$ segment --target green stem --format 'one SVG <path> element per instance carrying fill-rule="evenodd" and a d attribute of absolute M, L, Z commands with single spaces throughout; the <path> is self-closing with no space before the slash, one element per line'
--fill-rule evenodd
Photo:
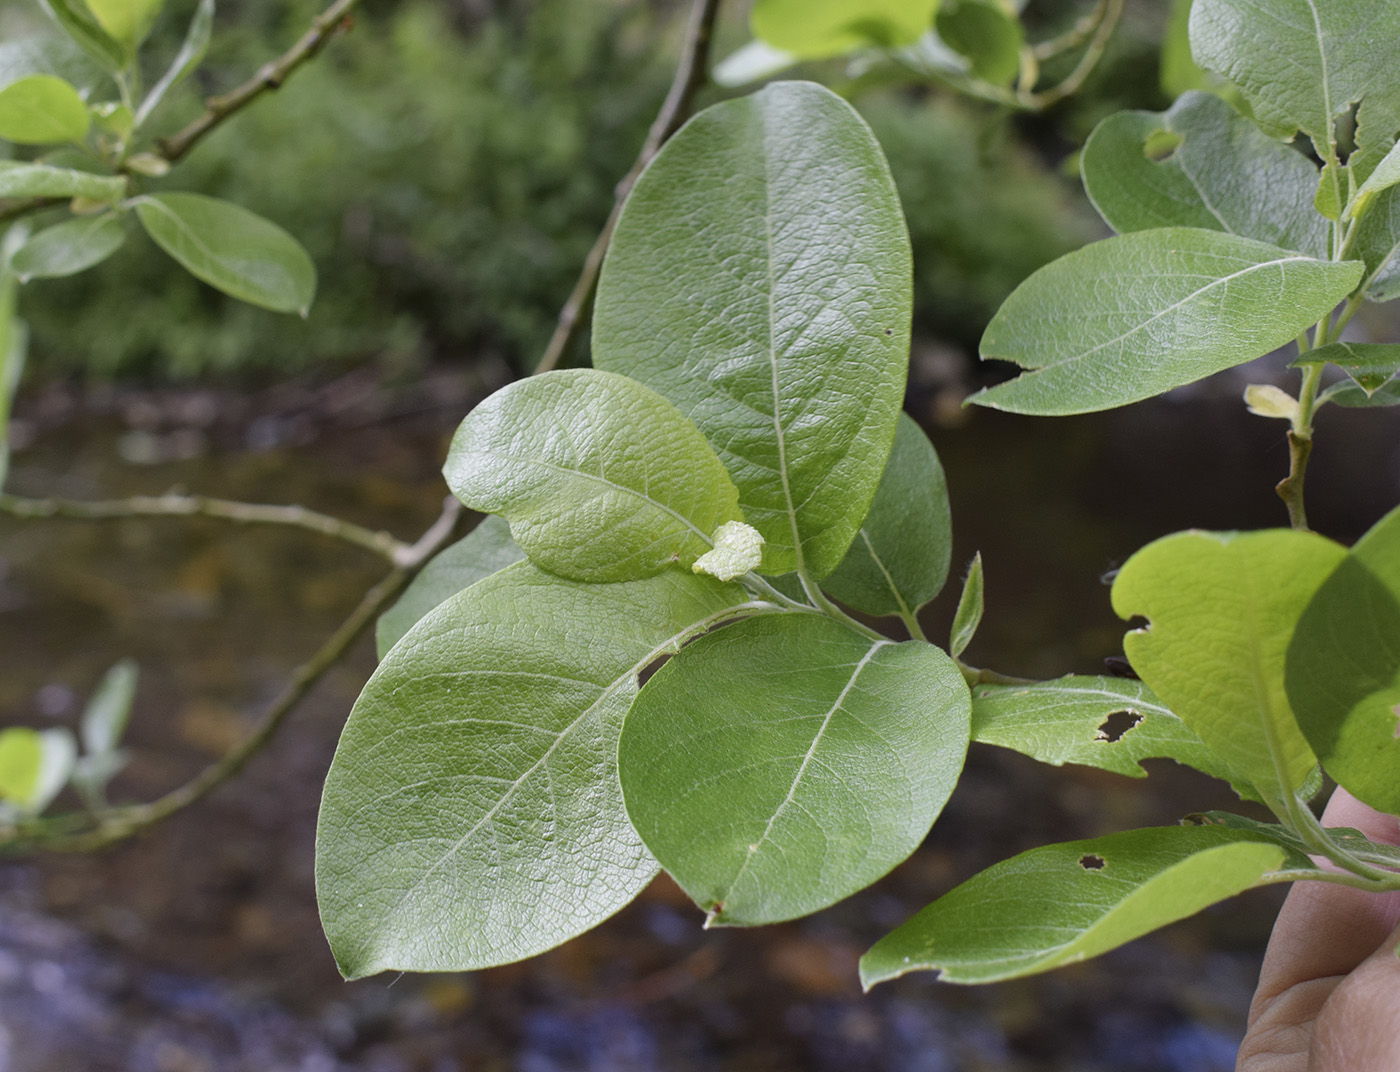
<path fill-rule="evenodd" d="M 1021 685 L 1037 685 L 1042 683 L 1041 680 L 1008 675 L 986 668 L 977 668 L 959 659 L 955 659 L 956 664 L 970 687 L 980 684 Z"/>
<path fill-rule="evenodd" d="M 873 639 L 882 640 L 888 639 L 878 632 L 845 613 L 822 592 L 817 584 L 808 578 L 804 570 L 798 570 L 798 576 L 803 588 L 812 604 L 828 616 L 857 631 Z"/>
<path fill-rule="evenodd" d="M 1341 872 L 1329 871 L 1307 868 L 1292 868 L 1267 873 L 1255 883 L 1255 887 L 1286 882 L 1307 881 L 1317 881 L 1340 885 L 1369 892 L 1383 892 L 1400 888 L 1400 875 L 1388 875 L 1384 880 L 1376 881 L 1345 871 Z"/>

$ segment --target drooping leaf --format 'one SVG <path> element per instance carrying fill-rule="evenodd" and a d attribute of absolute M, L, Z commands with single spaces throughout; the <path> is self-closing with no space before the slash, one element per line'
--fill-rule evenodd
<path fill-rule="evenodd" d="M 32 236 L 14 256 L 13 270 L 22 283 L 35 278 L 55 278 L 73 275 L 99 263 L 116 251 L 125 242 L 126 230 L 115 214 L 107 213 L 98 216 L 73 218 L 45 229 Z M 4 180 L 4 172 L 0 170 L 0 185 Z"/>
<path fill-rule="evenodd" d="M 1024 32 L 1020 21 L 997 0 L 943 0 L 938 9 L 935 22 L 936 32 L 943 42 L 968 60 L 970 72 L 979 79 L 998 85 L 1010 85 L 1019 75 Z"/>
<path fill-rule="evenodd" d="M 1297 129 L 1311 136 L 1324 158 L 1336 143 L 1335 121 L 1358 102 L 1355 163 L 1368 172 L 1388 149 L 1400 127 L 1400 84 L 1392 75 L 1395 42 L 1400 41 L 1400 5 L 1359 0 L 1196 0 L 1190 16 L 1190 37 L 1196 62 L 1229 78 L 1243 90 L 1259 123 L 1271 134 L 1288 138 Z"/>
<path fill-rule="evenodd" d="M 814 59 L 843 54 L 862 47 L 890 48 L 914 43 L 931 25 L 939 0 L 757 0 L 751 12 L 751 28 L 754 35 L 772 46 L 804 59 Z"/>
<path fill-rule="evenodd" d="M 1400 184 L 1379 193 L 1372 201 L 1367 212 L 1356 221 L 1352 242 L 1353 254 L 1366 264 L 1366 274 L 1362 286 L 1362 294 L 1371 302 L 1386 302 L 1400 296 Z"/>
<path fill-rule="evenodd" d="M 934 448 L 916 421 L 901 413 L 892 450 L 869 513 L 844 559 L 821 585 L 831 595 L 858 610 L 871 615 L 910 615 L 938 595 L 947 577 L 952 545 L 951 516 L 944 473 Z"/>
<path fill-rule="evenodd" d="M 105 176 L 77 170 L 32 163 L 0 161 L 0 198 L 59 197 L 65 198 L 82 197 L 95 201 L 110 202 L 120 199 L 126 193 L 126 180 L 120 176 Z"/>
<path fill-rule="evenodd" d="M 608 582 L 649 576 L 677 563 L 687 569 L 713 545 L 713 533 L 722 523 L 740 520 L 738 493 L 719 459 L 694 424 L 660 394 L 626 376 L 590 369 L 554 371 L 511 384 L 485 400 L 465 418 L 454 437 L 443 472 L 450 488 L 469 507 L 509 519 L 513 538 L 539 567 L 574 580 Z"/>
<path fill-rule="evenodd" d="M 378 657 L 382 660 L 393 645 L 430 611 L 450 597 L 486 577 L 525 558 L 525 554 L 511 538 L 508 524 L 503 517 L 487 516 L 465 537 L 439 552 L 414 579 L 391 608 L 379 617 L 376 626 L 376 642 Z"/>
<path fill-rule="evenodd" d="M 1069 254 L 1036 271 L 1011 294 L 987 328 L 981 343 L 982 357 L 1014 361 L 1031 372 L 973 395 L 969 401 L 1015 413 L 1059 415 L 1097 411 L 1138 401 L 1258 357 L 1288 342 L 1327 313 L 1359 283 L 1364 266 L 1358 262 L 1325 262 L 1242 237 L 1203 229 L 1175 227 L 1141 231 L 1103 240 Z"/>
<path fill-rule="evenodd" d="M 1092 766 L 1133 777 L 1145 777 L 1141 759 L 1169 758 L 1226 781 L 1238 780 L 1225 762 L 1207 748 L 1200 738 L 1143 683 L 1129 679 L 1073 675 L 1032 685 L 979 684 L 973 687 L 972 740 L 1012 749 L 1057 767 L 1067 762 Z"/>
<path fill-rule="evenodd" d="M 769 78 L 801 62 L 799 57 L 780 49 L 775 48 L 761 40 L 752 40 L 715 66 L 711 76 L 717 85 L 729 88 L 739 87 Z"/>
<path fill-rule="evenodd" d="M 382 661 L 350 715 L 327 778 L 317 831 L 317 889 L 323 925 L 341 971 L 352 979 L 385 970 L 470 970 L 526 958 L 584 932 L 628 903 L 655 874 L 655 865 L 628 823 L 617 784 L 616 739 L 642 667 L 725 615 L 744 597 L 740 589 L 676 570 L 640 581 L 598 586 L 564 581 L 521 561 L 458 593 L 425 616 Z"/>
<path fill-rule="evenodd" d="M 378 657 L 382 660 L 395 643 L 432 609 L 465 588 L 525 558 L 525 554 L 510 536 L 509 524 L 499 516 L 487 516 L 465 537 L 439 552 L 415 578 L 391 608 L 379 617 L 376 626 L 376 642 Z"/>
<path fill-rule="evenodd" d="M 717 105 L 698 116 L 667 143 L 633 189 L 612 240 L 599 284 L 593 342 L 594 364 L 642 381 L 669 399 L 698 425 L 735 480 L 744 517 L 767 541 L 762 572 L 779 574 L 800 568 L 819 580 L 839 564 L 868 510 L 891 446 L 907 369 L 911 286 L 909 242 L 888 168 L 869 130 L 848 104 L 820 86 L 777 82 L 746 98 Z"/>
<path fill-rule="evenodd" d="M 1388 813 L 1400 812 L 1400 660 L 1400 511 L 1398 507 L 1374 526 L 1355 546 L 1319 589 L 1299 621 L 1287 654 L 1286 692 L 1302 730 L 1328 774 L 1363 802 Z"/>
<path fill-rule="evenodd" d="M 1119 233 L 1174 226 L 1205 228 L 1240 235 L 1319 258 L 1328 258 L 1329 227 L 1312 206 L 1318 171 L 1300 152 L 1271 138 L 1216 95 L 1190 91 L 1164 113 L 1129 111 L 1109 116 L 1094 129 L 1080 157 L 1085 189 L 1102 217 Z M 1164 131 L 1178 142 L 1163 159 L 1148 158 L 1154 138 Z"/>
<path fill-rule="evenodd" d="M 214 14 L 214 0 L 200 0 L 190 23 L 180 49 L 162 77 L 150 90 L 137 109 L 134 120 L 138 124 L 143 123 L 171 89 L 180 83 L 199 66 L 207 52 L 211 36 Z"/>
<path fill-rule="evenodd" d="M 949 653 L 955 658 L 960 656 L 974 637 L 981 620 L 984 608 L 984 584 L 982 560 L 978 551 L 970 564 L 956 610 L 950 633 Z"/>
<path fill-rule="evenodd" d="M 144 40 L 161 9 L 165 0 L 86 0 L 86 4 L 102 27 L 117 41 L 132 50 Z"/>
<path fill-rule="evenodd" d="M 1284 660 L 1296 623 L 1321 584 L 1346 554 L 1342 547 L 1313 533 L 1289 530 L 1268 530 L 1250 533 L 1183 532 L 1157 540 L 1132 556 L 1119 572 L 1112 589 L 1112 607 L 1120 617 L 1146 616 L 1149 624 L 1125 637 L 1125 652 L 1140 677 L 1207 745 L 1274 805 L 1304 783 L 1316 760 L 1295 719 L 1284 690 Z"/>
<path fill-rule="evenodd" d="M 866 988 L 913 971 L 938 971 L 944 981 L 964 983 L 986 983 L 1029 975 L 1093 957 L 1252 887 L 1283 863 L 1286 850 L 1253 833 L 1216 826 L 1182 826 L 1133 830 L 1100 838 L 1052 845 L 1030 850 L 983 871 L 940 898 L 871 948 L 861 960 L 861 979 Z"/>
<path fill-rule="evenodd" d="M 72 40 L 107 71 L 114 72 L 121 70 L 127 62 L 127 50 L 110 35 L 97 20 L 83 0 L 38 0 L 54 20 Z"/>
<path fill-rule="evenodd" d="M 1369 344 L 1340 342 L 1326 345 L 1310 351 L 1293 362 L 1293 366 L 1332 363 L 1344 370 L 1350 378 L 1369 398 L 1400 371 L 1400 344 Z"/>
<path fill-rule="evenodd" d="M 192 193 L 166 193 L 144 196 L 134 201 L 139 220 L 153 240 L 192 275 L 233 297 L 274 311 L 307 313 L 314 296 L 316 282 L 315 267 L 303 247 L 282 228 L 230 202 Z"/>
<path fill-rule="evenodd" d="M 793 613 L 752 618 L 702 637 L 676 655 L 653 676 L 627 715 L 618 752 L 627 813 L 648 848 L 716 925 L 751 925 L 793 918 L 827 906 L 875 881 L 917 848 L 955 785 L 967 750 L 968 690 L 952 660 L 928 643 L 872 640 L 823 615 Z"/>
<path fill-rule="evenodd" d="M 0 803 L 23 815 L 37 815 L 43 811 L 68 781 L 76 754 L 76 746 L 72 735 L 65 727 L 39 731 L 24 727 L 12 727 L 0 731 Z"/>
<path fill-rule="evenodd" d="M 1318 404 L 1329 402 L 1348 408 L 1376 408 L 1400 405 L 1400 379 L 1389 381 L 1369 395 L 1356 383 L 1348 379 L 1334 384 L 1326 389 L 1319 395 Z"/>
<path fill-rule="evenodd" d="M 0 138 L 21 144 L 38 145 L 81 141 L 89 129 L 90 120 L 86 106 L 75 88 L 61 78 L 41 74 L 21 78 L 0 90 Z M 3 196 L 28 196 L 7 194 Z"/>

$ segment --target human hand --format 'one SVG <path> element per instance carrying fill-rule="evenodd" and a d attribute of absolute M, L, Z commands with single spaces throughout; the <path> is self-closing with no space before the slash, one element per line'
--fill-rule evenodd
<path fill-rule="evenodd" d="M 1247 1033 L 1240 1048 L 1236 1072 L 1400 1072 L 1400 898 L 1400 892 L 1377 894 L 1322 882 L 1299 882 L 1291 889 L 1273 930 L 1250 1011 Z M 1376 812 L 1338 787 L 1324 812 L 1323 825 L 1357 828 L 1374 841 L 1400 845 L 1400 819 Z"/>

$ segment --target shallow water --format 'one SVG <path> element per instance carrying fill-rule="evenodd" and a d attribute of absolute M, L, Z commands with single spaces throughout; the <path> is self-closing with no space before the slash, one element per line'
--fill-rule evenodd
<path fill-rule="evenodd" d="M 1228 790 L 1162 762 L 1145 782 L 1084 770 L 1056 771 L 991 748 L 974 748 L 966 776 L 923 850 L 876 887 L 809 920 L 750 931 L 702 932 L 699 913 L 664 879 L 596 932 L 531 962 L 475 974 L 340 982 L 318 929 L 312 885 L 312 846 L 319 787 L 345 715 L 374 660 L 368 639 L 317 688 L 270 748 L 233 783 L 146 836 L 96 855 L 6 862 L 0 870 L 0 1072 L 423 1070 L 762 1072 L 792 1070 L 1208 1072 L 1229 1069 L 1279 891 L 1250 894 L 1100 959 L 1049 976 L 975 989 L 910 977 L 861 996 L 854 961 L 872 941 L 973 871 L 1035 844 L 1174 820 L 1186 811 L 1232 806 Z M 0 714 L 5 724 L 74 724 L 90 686 L 116 658 L 134 656 L 143 672 L 129 740 L 134 760 L 112 788 L 117 800 L 147 799 L 184 780 L 240 736 L 295 663 L 306 657 L 379 573 L 369 555 L 299 532 L 238 529 L 213 521 L 0 522 Z M 1190 525 L 1224 528 L 1283 524 L 1269 487 L 1287 465 L 1277 427 L 1204 394 L 1054 423 L 976 412 L 964 425 L 933 430 L 953 492 L 958 563 L 982 549 L 988 574 L 988 618 L 968 657 L 1018 675 L 1097 672 L 1122 638 L 1098 578 L 1148 539 Z M 429 386 L 387 396 L 353 377 L 304 394 L 274 392 L 249 402 L 206 392 L 118 393 L 80 402 L 58 390 L 24 398 L 10 490 L 96 498 L 183 488 L 250 501 L 298 502 L 411 538 L 435 516 L 444 490 L 436 471 L 456 417 L 491 383 L 443 372 Z M 1314 525 L 1350 540 L 1400 497 L 1400 433 L 1393 412 L 1326 421 L 1312 479 Z M 925 615 L 931 637 L 944 636 L 957 593 L 945 593 Z M 951 412 L 928 384 L 911 401 L 924 418 Z"/>

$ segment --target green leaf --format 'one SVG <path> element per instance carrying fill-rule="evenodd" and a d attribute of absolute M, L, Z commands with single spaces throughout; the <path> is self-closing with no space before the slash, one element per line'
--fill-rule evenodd
<path fill-rule="evenodd" d="M 1311 136 L 1324 159 L 1337 157 L 1335 121 L 1359 101 L 1357 120 L 1357 152 L 1351 162 L 1367 173 L 1391 144 L 1400 125 L 1400 83 L 1393 76 L 1394 46 L 1400 39 L 1400 5 L 1365 0 L 1195 0 L 1190 19 L 1190 37 L 1196 61 L 1230 79 L 1244 91 L 1258 122 L 1270 134 L 1287 139 L 1298 129 Z"/>
<path fill-rule="evenodd" d="M 317 833 L 317 889 L 323 925 L 341 971 L 352 979 L 385 970 L 471 970 L 518 960 L 551 948 L 599 923 L 629 902 L 655 874 L 655 865 L 628 823 L 617 783 L 617 736 L 643 667 L 727 615 L 744 596 L 739 588 L 674 570 L 643 580 L 606 586 L 565 582 L 521 561 L 457 593 L 424 617 L 382 661 L 350 715 L 326 781 Z"/>
<path fill-rule="evenodd" d="M 1208 89 L 1209 84 L 1206 74 L 1194 61 L 1191 54 L 1188 26 L 1192 0 L 1172 0 L 1169 18 L 1162 42 L 1159 70 L 1160 87 L 1167 98 L 1175 98 L 1188 91 Z"/>
<path fill-rule="evenodd" d="M 1239 235 L 1324 259 L 1329 256 L 1329 227 L 1312 206 L 1318 171 L 1300 152 L 1267 136 L 1216 95 L 1190 91 L 1164 113 L 1131 111 L 1114 114 L 1098 124 L 1085 146 L 1080 160 L 1086 191 L 1102 217 L 1120 234 L 1171 225 L 1204 228 Z M 1155 138 L 1165 132 L 1178 143 L 1165 158 L 1148 157 Z"/>
<path fill-rule="evenodd" d="M 1380 193 L 1373 199 L 1367 212 L 1355 222 L 1352 243 L 1353 255 L 1366 263 L 1366 273 L 1361 290 L 1366 299 L 1373 302 L 1386 302 L 1400 296 L 1400 186 L 1394 186 Z"/>
<path fill-rule="evenodd" d="M 813 59 L 839 55 L 864 47 L 892 48 L 913 43 L 930 28 L 939 0 L 757 0 L 752 9 L 750 26 L 754 35 L 772 46 L 804 59 Z"/>
<path fill-rule="evenodd" d="M 130 52 L 146 37 L 165 0 L 86 0 L 87 5 L 99 23 L 114 39 L 127 47 Z"/>
<path fill-rule="evenodd" d="M 1283 863 L 1286 850 L 1251 833 L 1212 826 L 1143 828 L 1095 839 L 1063 843 L 1030 850 L 983 871 L 939 899 L 871 948 L 860 961 L 861 979 L 866 988 L 913 971 L 934 970 L 947 982 L 986 983 L 1029 975 L 1091 958 L 1252 887 Z"/>
<path fill-rule="evenodd" d="M 315 292 L 316 278 L 314 265 L 303 247 L 282 228 L 230 202 L 191 193 L 167 193 L 144 196 L 134 201 L 138 218 L 152 239 L 191 274 L 230 296 L 274 311 L 307 313 Z"/>
<path fill-rule="evenodd" d="M 599 283 L 593 342 L 594 364 L 645 383 L 669 399 L 697 424 L 734 478 L 744 516 L 766 539 L 763 573 L 779 574 L 801 568 L 814 580 L 829 574 L 844 556 L 865 517 L 891 447 L 907 370 L 911 291 L 910 246 L 885 159 L 864 121 L 832 92 L 808 83 L 775 83 L 749 97 L 715 106 L 695 118 L 667 143 L 633 189 L 612 240 Z"/>
<path fill-rule="evenodd" d="M 35 278 L 55 278 L 73 275 L 99 263 L 116 251 L 125 241 L 126 232 L 119 217 L 110 212 L 94 217 L 76 217 L 45 229 L 31 237 L 14 256 L 13 269 L 20 281 L 25 282 Z M 0 171 L 0 185 L 4 180 L 5 172 Z"/>
<path fill-rule="evenodd" d="M 1400 183 L 1400 143 L 1396 143 L 1390 150 L 1356 192 L 1347 208 L 1345 215 L 1346 219 L 1359 218 L 1365 214 L 1376 196 Z"/>
<path fill-rule="evenodd" d="M 71 39 L 109 72 L 117 72 L 127 65 L 128 51 L 105 30 L 82 0 L 38 0 L 43 7 Z"/>
<path fill-rule="evenodd" d="M 713 545 L 712 533 L 724 522 L 740 520 L 738 493 L 723 466 L 695 425 L 660 394 L 622 375 L 590 369 L 554 371 L 511 384 L 482 402 L 464 419 L 453 440 L 443 472 L 450 488 L 470 508 L 507 517 L 514 539 L 538 567 L 574 580 L 605 582 L 647 577 L 678 562 L 687 569 Z"/>
<path fill-rule="evenodd" d="M 199 4 L 190 23 L 180 49 L 165 73 L 148 93 L 137 109 L 134 121 L 139 125 L 145 121 L 169 91 L 181 82 L 198 67 L 207 52 L 211 36 L 214 14 L 214 0 L 199 0 Z"/>
<path fill-rule="evenodd" d="M 1019 20 L 997 0 L 944 0 L 937 12 L 935 24 L 936 32 L 945 44 L 969 60 L 971 73 L 979 79 L 998 85 L 1011 85 L 1020 73 L 1021 49 L 1024 44 L 1024 31 Z"/>
<path fill-rule="evenodd" d="M 1340 342 L 1326 345 L 1308 352 L 1293 362 L 1291 367 L 1328 363 L 1337 365 L 1370 397 L 1400 371 L 1400 344 L 1369 344 Z"/>
<path fill-rule="evenodd" d="M 135 695 L 139 673 L 137 665 L 133 659 L 123 659 L 108 670 L 90 698 L 80 722 L 81 735 L 84 751 L 90 754 L 113 751 L 119 744 L 126 727 Z"/>
<path fill-rule="evenodd" d="M 91 121 L 86 106 L 76 89 L 62 79 L 49 75 L 31 75 L 14 82 L 0 90 L 0 138 L 21 144 L 45 144 L 82 141 L 88 130 Z"/>
<path fill-rule="evenodd" d="M 126 180 L 120 176 L 104 176 L 76 170 L 39 164 L 0 160 L 0 198 L 59 197 L 82 197 L 101 202 L 113 202 L 123 197 L 126 191 Z"/>
<path fill-rule="evenodd" d="M 1162 228 L 1109 238 L 1071 253 L 1031 274 L 1006 300 L 986 330 L 981 343 L 982 357 L 1014 361 L 1031 372 L 971 396 L 972 402 L 1012 412 L 1040 415 L 1061 415 L 1097 411 L 1138 401 L 1256 358 L 1288 342 L 1327 313 L 1358 284 L 1364 267 L 1358 262 L 1324 262 L 1246 238 L 1195 228 Z"/>
<path fill-rule="evenodd" d="M 8 427 L 12 404 L 27 356 L 28 346 L 28 328 L 16 314 L 17 279 L 10 267 L 14 256 L 28 236 L 27 225 L 13 223 L 0 237 L 0 489 L 7 478 L 9 456 Z"/>
<path fill-rule="evenodd" d="M 105 75 L 69 38 L 51 34 L 38 34 L 0 42 L 0 89 L 24 77 L 36 74 L 50 75 L 65 80 L 79 90 L 80 96 L 94 88 Z"/>
<path fill-rule="evenodd" d="M 1244 534 L 1189 531 L 1162 538 L 1134 554 L 1121 569 L 1112 588 L 1113 609 L 1122 618 L 1145 616 L 1150 624 L 1126 636 L 1124 649 L 1134 669 L 1156 694 L 1229 766 L 1258 789 L 1266 801 L 1275 805 L 1304 783 L 1316 760 L 1294 718 L 1284 688 L 1284 660 L 1295 625 L 1317 589 L 1346 554 L 1342 547 L 1313 533 L 1289 530 L 1269 530 Z"/>
<path fill-rule="evenodd" d="M 931 442 L 913 419 L 901 413 L 892 450 L 869 513 L 843 561 L 822 583 L 826 592 L 855 609 L 871 615 L 902 615 L 908 617 L 939 594 L 947 577 L 952 545 L 951 517 L 944 472 Z"/>
<path fill-rule="evenodd" d="M 76 754 L 76 748 L 71 732 L 60 727 L 40 732 L 26 727 L 13 727 L 0 731 L 0 802 L 24 815 L 37 815 L 43 811 L 68 781 Z"/>
<path fill-rule="evenodd" d="M 949 653 L 955 658 L 960 656 L 974 637 L 981 620 L 984 608 L 984 584 L 982 560 L 978 551 L 974 556 L 965 578 L 950 633 Z"/>
<path fill-rule="evenodd" d="M 655 673 L 627 715 L 619 747 L 620 773 L 628 814 L 645 844 L 676 881 L 709 915 L 708 925 L 751 925 L 793 918 L 821 909 L 867 886 L 903 860 L 921 843 L 956 783 L 968 742 L 969 697 L 960 672 L 944 653 L 922 642 L 874 641 L 823 615 L 794 613 L 752 618 L 701 637 Z"/>
<path fill-rule="evenodd" d="M 1009 748 L 1058 767 L 1067 762 L 1092 766 L 1133 777 L 1145 777 L 1140 760 L 1166 757 L 1226 781 L 1237 780 L 1227 765 L 1174 713 L 1139 680 L 1073 675 L 1031 685 L 984 684 L 973 687 L 972 740 Z"/>
<path fill-rule="evenodd" d="M 1319 395 L 1318 405 L 1329 402 L 1348 408 L 1377 408 L 1400 405 L 1400 380 L 1391 380 L 1369 395 L 1357 384 L 1348 379 L 1332 385 Z"/>
<path fill-rule="evenodd" d="M 1355 546 L 1320 588 L 1300 618 L 1287 654 L 1286 691 L 1302 731 L 1328 774 L 1360 800 L 1384 812 L 1400 814 L 1400 640 L 1400 511 L 1398 507 L 1376 524 Z"/>
<path fill-rule="evenodd" d="M 467 536 L 444 549 L 419 573 L 393 606 L 378 618 L 376 629 L 377 656 L 382 660 L 393 646 L 426 614 L 450 597 L 490 575 L 525 558 L 525 554 L 511 538 L 508 523 L 502 517 L 486 516 Z"/>
<path fill-rule="evenodd" d="M 799 57 L 783 50 L 774 48 L 761 40 L 752 40 L 715 66 L 711 76 L 717 85 L 728 88 L 733 88 L 764 80 L 784 71 L 800 62 Z"/>

